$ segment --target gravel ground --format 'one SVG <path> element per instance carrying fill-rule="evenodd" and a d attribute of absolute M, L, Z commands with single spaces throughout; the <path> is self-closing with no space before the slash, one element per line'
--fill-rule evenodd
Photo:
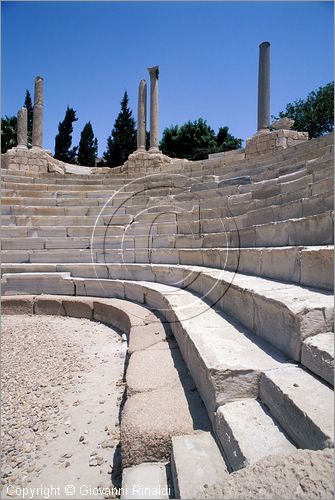
<path fill-rule="evenodd" d="M 4 316 L 2 320 L 2 427 L 1 431 L 2 447 L 2 496 L 21 497 L 21 487 L 35 488 L 61 487 L 52 498 L 64 498 L 64 487 L 69 484 L 74 486 L 76 493 L 74 498 L 104 498 L 103 494 L 99 495 L 79 494 L 79 487 L 84 484 L 91 488 L 112 486 L 112 481 L 117 484 L 120 472 L 119 451 L 119 409 L 123 392 L 122 380 L 126 347 L 117 332 L 107 326 L 84 319 L 67 318 L 52 316 Z M 32 498 L 45 498 L 45 492 L 39 495 L 36 491 Z M 7 490 L 8 484 L 14 487 Z"/>
<path fill-rule="evenodd" d="M 229 499 L 249 499 L 253 500 L 278 499 L 303 499 L 307 500 L 316 499 L 334 499 L 334 449 L 326 449 L 321 451 L 302 450 L 286 455 L 270 456 L 251 466 L 231 474 L 225 486 L 222 498 Z"/>

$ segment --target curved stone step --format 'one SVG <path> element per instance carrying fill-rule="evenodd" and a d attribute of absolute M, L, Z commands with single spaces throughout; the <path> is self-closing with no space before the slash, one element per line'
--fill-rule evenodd
<path fill-rule="evenodd" d="M 166 285 L 143 281 L 73 278 L 68 275 L 11 275 L 9 288 L 4 287 L 4 293 L 24 293 L 28 287 L 36 293 L 44 293 L 51 289 L 53 293 L 71 295 L 120 297 L 146 304 L 165 316 L 177 341 L 183 357 L 212 420 L 215 412 L 219 406 L 243 398 L 255 398 L 259 395 L 262 402 L 269 408 L 272 415 L 297 445 L 314 449 L 332 445 L 333 405 L 332 391 L 306 371 L 286 361 L 282 356 L 267 344 L 236 324 L 230 319 L 208 307 L 206 303 L 190 292 Z"/>
<path fill-rule="evenodd" d="M 147 280 L 177 286 L 196 294 L 230 315 L 259 336 L 268 341 L 280 350 L 295 360 L 300 361 L 302 343 L 307 337 L 332 330 L 333 326 L 333 302 L 331 293 L 315 289 L 304 288 L 297 285 L 270 280 L 256 276 L 250 276 L 222 270 L 199 267 L 151 264 L 151 265 L 130 264 L 107 264 L 109 276 L 116 278 L 134 280 Z M 3 277 L 10 282 L 18 281 L 20 277 L 14 274 Z M 77 267 L 76 270 L 87 276 L 86 268 Z M 67 266 L 63 265 L 62 270 L 67 270 Z M 42 253 L 36 250 L 36 254 Z M 36 260 L 41 262 L 40 257 Z M 70 265 L 69 269 L 74 270 Z"/>
<path fill-rule="evenodd" d="M 215 414 L 215 431 L 223 449 L 227 462 L 233 471 L 235 471 L 253 464 L 267 456 L 281 454 L 290 453 L 294 451 L 295 447 L 288 439 L 262 404 L 255 399 L 241 399 L 241 400 L 228 403 L 218 408 Z"/>
<path fill-rule="evenodd" d="M 334 420 L 328 412 L 322 409 L 333 407 L 334 403 L 333 391 L 326 385 L 301 368 L 293 366 L 287 366 L 279 369 L 263 373 L 260 379 L 260 399 L 269 409 L 271 413 L 295 443 L 301 448 L 320 449 L 334 446 Z"/>
<path fill-rule="evenodd" d="M 115 263 L 123 262 L 153 264 L 176 264 L 201 266 L 254 275 L 286 282 L 328 290 L 333 290 L 334 282 L 334 246 L 304 247 L 292 247 L 273 247 L 231 248 L 227 250 L 222 248 L 190 249 L 160 248 L 153 248 L 149 251 L 136 248 L 136 254 L 130 251 L 110 250 L 105 254 L 99 251 L 92 253 L 98 262 Z M 92 227 L 55 228 L 51 227 L 29 228 L 20 226 L 11 228 L 1 228 L 5 240 L 15 232 L 15 239 L 31 236 L 38 240 L 47 237 L 67 238 L 72 236 L 90 239 L 92 235 Z M 15 254 L 19 261 L 29 261 L 29 254 L 25 252 L 12 253 L 7 251 L 3 253 L 3 263 L 8 261 L 7 265 L 3 264 L 2 272 L 11 272 L 13 266 L 20 270 L 20 266 L 14 265 Z M 76 259 L 77 252 L 72 252 L 73 256 L 67 252 L 63 253 L 50 254 L 50 264 L 54 263 L 54 269 L 56 269 L 55 259 Z M 123 226 L 114 226 L 109 228 L 108 232 L 112 232 L 116 235 L 121 235 L 123 231 Z M 106 226 L 96 226 L 93 232 L 98 236 L 103 236 L 106 231 Z M 22 272 L 29 270 L 29 264 L 21 267 Z M 92 254 L 87 262 L 88 267 L 92 265 Z M 97 270 L 100 264 L 96 264 Z"/>

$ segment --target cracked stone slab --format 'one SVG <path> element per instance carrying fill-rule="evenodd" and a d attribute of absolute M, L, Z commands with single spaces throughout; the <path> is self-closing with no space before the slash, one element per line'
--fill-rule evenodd
<path fill-rule="evenodd" d="M 314 373 L 329 383 L 334 386 L 334 336 L 333 332 L 321 334 L 306 339 L 302 345 L 302 350 L 301 363 Z"/>

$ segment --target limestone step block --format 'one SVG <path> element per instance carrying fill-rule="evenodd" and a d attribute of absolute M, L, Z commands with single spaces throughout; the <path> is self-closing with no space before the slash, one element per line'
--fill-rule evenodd
<path fill-rule="evenodd" d="M 37 226 L 33 227 L 27 226 L 27 236 L 31 238 L 39 237 L 40 238 L 46 238 L 50 237 L 61 238 L 66 238 L 67 234 L 67 230 L 65 227 L 57 226 L 40 226 L 42 227 Z M 17 230 L 24 226 L 16 226 Z"/>
<path fill-rule="evenodd" d="M 303 343 L 302 348 L 301 363 L 312 372 L 333 386 L 334 386 L 334 336 L 333 332 L 321 334 L 306 339 Z"/>
<path fill-rule="evenodd" d="M 171 437 L 175 435 L 190 434 L 194 433 L 196 429 L 207 428 L 208 424 L 204 422 L 205 409 L 197 392 L 191 387 L 184 387 L 180 384 L 174 387 L 168 387 L 135 394 L 127 399 L 123 409 L 121 424 L 121 447 L 123 467 L 127 467 L 145 462 L 169 461 L 171 449 Z"/>
<path fill-rule="evenodd" d="M 72 288 L 66 292 L 71 295 L 75 288 L 76 295 L 119 297 L 147 304 L 156 308 L 167 317 L 184 359 L 211 418 L 217 407 L 236 398 L 257 397 L 259 380 L 262 371 L 274 369 L 286 362 L 286 358 L 267 343 L 253 335 L 238 324 L 212 309 L 198 297 L 189 292 L 169 286 L 156 283 L 103 279 L 74 278 L 69 279 L 67 274 L 63 281 L 71 284 Z M 63 283 L 46 273 L 37 277 L 37 284 L 34 275 L 29 275 L 28 292 L 25 286 L 26 282 L 23 274 L 15 274 L 8 276 L 10 288 L 5 287 L 4 293 L 11 292 L 30 293 L 30 289 L 37 290 L 33 293 L 46 293 L 43 287 L 52 287 L 53 293 L 64 294 Z M 188 428 L 184 433 L 190 433 Z"/>
<path fill-rule="evenodd" d="M 44 248 L 45 243 L 43 238 L 36 238 L 20 237 L 15 238 L 2 238 L 1 243 L 1 249 L 4 250 L 40 250 Z"/>
<path fill-rule="evenodd" d="M 334 190 L 326 191 L 326 192 L 319 195 L 315 195 L 308 198 L 304 198 L 301 200 L 302 204 L 302 213 L 303 217 L 317 214 L 322 213 L 326 210 L 332 210 L 334 206 Z"/>
<path fill-rule="evenodd" d="M 89 238 L 106 237 L 110 238 L 113 237 L 119 237 L 124 235 L 125 231 L 125 225 L 111 225 L 107 226 L 99 225 L 95 225 L 94 227 L 88 226 L 70 226 L 65 228 L 67 236 L 76 237 L 91 237 Z"/>
<path fill-rule="evenodd" d="M 86 249 L 90 248 L 90 238 L 72 237 L 59 238 L 55 237 L 49 237 L 45 239 L 44 248 L 47 249 Z"/>
<path fill-rule="evenodd" d="M 219 180 L 218 185 L 219 188 L 228 186 L 237 185 L 239 186 L 244 185 L 249 185 L 251 182 L 250 176 L 241 176 L 239 177 L 235 177 L 228 179 L 227 178 L 225 179 Z"/>
<path fill-rule="evenodd" d="M 1 233 L 3 238 L 22 238 L 27 237 L 28 231 L 27 227 L 22 226 L 18 227 L 19 226 L 10 226 L 8 227 L 1 227 Z"/>
<path fill-rule="evenodd" d="M 26 176 L 22 175 L 16 175 L 5 173 L 2 170 L 1 177 L 3 180 L 3 184 L 5 181 L 14 183 L 19 182 L 33 183 L 34 181 L 35 180 L 31 177 Z"/>
<path fill-rule="evenodd" d="M 3 274 L 2 279 L 2 292 L 4 295 L 27 294 L 49 294 L 70 295 L 74 295 L 74 284 L 70 277 L 70 273 L 50 273 L 44 272 L 40 273 L 37 272 L 33 273 L 25 273 Z"/>
<path fill-rule="evenodd" d="M 171 466 L 175 498 L 188 499 L 222 498 L 222 489 L 229 475 L 226 465 L 215 441 L 209 432 L 203 432 L 193 435 L 176 436 L 172 437 L 172 447 Z"/>
<path fill-rule="evenodd" d="M 33 250 L 1 250 L 1 258 L 3 263 L 31 263 L 35 264 L 44 263 L 86 263 L 89 265 L 97 261 L 97 252 L 90 249 L 82 249 L 70 248 L 68 249 L 55 249 Z M 108 257 L 110 250 L 106 250 L 106 256 L 105 260 L 101 260 L 101 262 L 108 262 Z M 118 258 L 117 262 L 122 262 L 122 255 Z M 128 255 L 126 249 L 124 252 L 124 256 Z M 127 258 L 124 258 L 125 262 L 129 262 Z M 133 258 L 130 262 L 134 262 Z"/>
<path fill-rule="evenodd" d="M 216 434 L 221 444 L 227 461 L 232 470 L 235 471 L 253 464 L 269 455 L 288 454 L 294 451 L 295 447 L 287 438 L 266 409 L 260 402 L 255 399 L 241 399 L 241 400 L 228 403 L 218 408 L 215 415 L 215 422 L 214 426 Z"/>
<path fill-rule="evenodd" d="M 176 264 L 202 266 L 255 275 L 299 284 L 305 286 L 311 286 L 328 290 L 333 290 L 333 246 L 328 246 L 307 248 L 301 247 L 247 248 L 230 248 L 226 250 L 221 248 L 191 249 L 159 248 L 143 249 L 137 249 L 135 257 L 137 263 Z M 56 234 L 57 238 L 66 238 L 66 228 L 46 228 L 29 229 L 21 227 L 2 228 L 2 232 L 5 237 L 15 236 L 18 229 L 17 237 L 23 237 L 27 235 L 42 237 Z M 134 262 L 134 255 L 127 251 L 122 254 L 116 248 L 114 253 L 108 249 L 105 262 L 130 262 Z M 67 228 L 68 236 L 74 236 L 91 238 L 93 229 L 88 227 L 80 228 Z M 302 258 L 305 252 L 312 253 L 313 258 L 312 277 L 304 267 L 306 260 Z M 95 227 L 94 234 L 102 237 L 106 232 L 106 226 Z M 109 235 L 113 228 L 118 229 L 118 225 L 107 230 Z"/>
<path fill-rule="evenodd" d="M 158 265 L 145 266 L 147 270 L 146 279 L 151 279 L 154 272 L 154 280 L 161 283 L 182 287 L 205 298 L 212 304 L 234 317 L 249 329 L 275 346 L 293 359 L 300 361 L 301 343 L 306 337 L 331 330 L 333 322 L 333 309 L 331 293 L 324 291 L 305 288 L 293 284 L 278 282 L 255 276 L 244 275 L 222 270 L 188 266 Z M 126 275 L 124 266 L 112 264 L 109 267 L 111 273 L 120 272 L 119 277 L 129 279 L 143 279 L 143 266 L 132 264 L 127 265 Z"/>
<path fill-rule="evenodd" d="M 101 204 L 103 207 L 106 203 L 105 199 L 100 198 L 98 197 L 94 198 L 90 198 L 90 199 L 85 197 L 81 198 L 74 198 L 68 197 L 70 198 L 56 198 L 55 201 L 55 205 L 61 207 L 82 207 L 80 206 L 89 207 L 97 207 Z"/>
<path fill-rule="evenodd" d="M 3 205 L 5 206 L 1 206 L 0 212 L 1 216 L 6 215 L 11 215 L 12 213 L 12 207 L 9 205 Z"/>
<path fill-rule="evenodd" d="M 172 492 L 167 480 L 166 463 L 158 462 L 153 462 L 151 463 L 144 463 L 123 469 L 122 476 L 122 485 L 120 498 L 123 500 L 138 499 L 170 499 Z"/>
<path fill-rule="evenodd" d="M 283 367 L 283 368 L 263 373 L 260 379 L 260 399 L 269 409 L 272 415 L 298 447 L 317 450 L 333 446 L 334 430 L 334 404 L 333 391 L 326 385 L 306 371 L 298 367 Z"/>
<path fill-rule="evenodd" d="M 15 251 L 11 250 L 4 251 L 6 250 L 1 250 L 1 262 L 4 263 L 28 263 L 29 261 L 29 251 L 19 250 Z"/>
<path fill-rule="evenodd" d="M 327 177 L 327 178 L 316 181 L 312 184 L 312 195 L 317 195 L 325 192 L 334 189 L 334 180 L 333 176 L 332 176 Z"/>
<path fill-rule="evenodd" d="M 188 371 L 179 351 L 179 349 L 171 348 L 167 342 L 164 342 L 165 348 L 145 350 L 138 351 L 132 354 L 127 371 L 126 382 L 127 380 L 127 397 L 131 396 L 137 393 L 146 392 L 163 388 L 168 386 L 173 387 L 184 381 L 188 376 Z M 157 335 L 160 332 L 156 325 Z"/>
<path fill-rule="evenodd" d="M 108 249 L 100 250 L 98 249 L 95 251 L 96 255 L 96 262 L 99 263 L 107 264 L 124 262 L 125 263 L 135 263 L 135 257 L 137 250 L 130 248 L 124 248 L 122 249 L 118 248 L 112 249 L 106 248 Z"/>
<path fill-rule="evenodd" d="M 333 290 L 333 254 L 334 250 L 333 246 L 304 247 L 294 246 L 291 247 L 226 248 L 178 249 L 180 264 L 202 266 L 255 275 L 299 284 L 305 286 L 311 286 L 328 290 Z M 305 258 L 305 251 L 310 258 Z M 308 267 L 312 267 L 311 272 Z"/>
<path fill-rule="evenodd" d="M 82 199 L 97 198 L 104 199 L 105 202 L 111 198 L 112 194 L 109 192 L 105 193 L 101 191 L 95 192 L 97 191 L 65 191 L 55 190 L 55 191 L 35 189 L 35 185 L 31 185 L 29 189 L 9 189 L 5 187 L 3 190 L 3 194 L 6 196 L 15 196 L 29 198 L 47 198 L 45 199 L 56 198 L 61 200 L 64 199 L 75 199 L 73 198 Z"/>
<path fill-rule="evenodd" d="M 315 245 L 332 244 L 334 241 L 334 215 L 332 211 L 320 214 L 310 217 L 294 220 L 290 227 L 289 242 L 290 245 Z M 308 235 L 309 231 L 313 236 L 313 241 Z"/>
<path fill-rule="evenodd" d="M 1 297 L 1 313 L 4 314 L 16 315 L 17 314 L 28 314 L 30 315 L 34 313 L 34 304 L 33 299 L 31 295 L 21 295 L 19 296 L 13 296 Z"/>
<path fill-rule="evenodd" d="M 303 288 L 293 284 L 277 282 L 256 276 L 248 276 L 227 271 L 214 270 L 202 271 L 198 278 L 192 281 L 189 286 L 193 291 L 206 297 L 212 303 L 234 317 L 252 331 L 268 341 L 293 359 L 299 361 L 302 341 L 308 336 L 328 331 L 332 328 L 333 316 L 330 293 L 317 290 Z M 164 282 L 164 278 L 160 275 L 160 281 Z"/>
<path fill-rule="evenodd" d="M 84 206 L 78 207 L 71 207 L 51 206 L 53 207 L 37 206 L 32 207 L 24 205 L 26 206 L 11 206 L 11 214 L 15 215 L 38 216 L 58 216 L 62 215 L 75 216 L 96 216 L 100 214 L 102 209 L 99 207 L 88 207 Z M 116 211 L 116 207 L 108 207 L 103 210 L 103 215 L 113 215 Z M 121 208 L 117 211 L 117 215 L 124 215 L 126 210 Z"/>
<path fill-rule="evenodd" d="M 255 246 L 276 246 L 299 245 L 323 245 L 332 244 L 334 240 L 333 231 L 333 217 L 331 212 L 326 212 L 314 216 L 304 217 L 300 219 L 292 219 L 280 222 L 255 226 Z M 248 246 L 245 244 L 245 235 L 241 232 L 241 246 Z M 231 241 L 235 236 L 231 235 Z"/>
<path fill-rule="evenodd" d="M 12 224 L 28 226 L 67 226 L 74 225 L 82 226 L 84 225 L 93 226 L 97 223 L 100 225 L 113 225 L 128 224 L 132 221 L 132 217 L 127 215 L 103 216 L 98 218 L 94 217 L 70 216 L 23 216 L 3 216 L 2 218 L 3 224 L 7 225 Z"/>
<path fill-rule="evenodd" d="M 61 269 L 57 269 L 57 264 L 32 264 L 19 263 L 15 264 L 3 264 L 1 267 L 1 275 L 12 273 L 36 273 L 34 272 L 43 273 L 53 273 L 58 271 L 61 272 L 68 272 L 65 268 L 65 270 Z"/>
<path fill-rule="evenodd" d="M 333 306 L 331 293 L 302 287 L 293 284 L 278 282 L 255 276 L 250 276 L 222 270 L 182 265 L 176 266 L 168 265 L 113 264 L 106 259 L 100 261 L 108 265 L 110 276 L 117 279 L 148 280 L 183 288 L 204 298 L 224 312 L 237 320 L 256 335 L 264 339 L 291 358 L 300 361 L 301 345 L 305 338 L 329 331 L 333 328 Z M 31 251 L 30 262 L 66 262 L 70 263 L 83 262 L 90 263 L 92 258 L 89 250 L 59 250 L 39 251 Z"/>
<path fill-rule="evenodd" d="M 46 184 L 40 184 L 34 183 L 33 186 L 29 183 L 28 184 L 22 183 L 18 183 L 8 182 L 6 181 L 2 184 L 4 185 L 4 189 L 15 190 L 23 190 L 21 191 L 33 189 L 35 191 L 47 191 L 48 189 L 48 185 Z"/>
<path fill-rule="evenodd" d="M 37 251 L 29 251 L 29 261 L 32 263 L 48 263 L 69 262 L 78 263 L 85 262 L 87 263 L 92 262 L 92 255 L 91 250 L 87 249 L 73 249 L 53 249 Z M 95 259 L 93 253 L 93 259 Z"/>
<path fill-rule="evenodd" d="M 44 199 L 42 198 L 48 199 L 52 198 L 55 199 L 56 197 L 56 193 L 52 193 L 47 191 L 39 190 L 35 190 L 32 188 L 29 190 L 16 190 L 4 188 L 3 187 L 2 192 L 5 197 L 15 197 L 15 196 L 23 198 L 35 198 Z"/>
<path fill-rule="evenodd" d="M 297 190 L 302 189 L 307 186 L 312 184 L 313 182 L 313 176 L 310 174 L 305 176 L 298 179 L 292 180 L 285 182 L 281 183 L 280 187 L 281 189 L 281 193 L 286 193 L 294 191 L 299 191 Z"/>
<path fill-rule="evenodd" d="M 56 206 L 56 201 L 57 201 L 55 197 L 51 198 L 43 198 L 35 197 L 37 198 L 29 197 L 11 197 L 5 196 L 7 197 L 2 197 L 1 201 L 3 205 L 7 205 L 23 207 L 28 206 L 44 206 L 42 207 L 51 206 Z"/>
<path fill-rule="evenodd" d="M 300 281 L 305 285 L 315 287 L 320 287 L 320 282 L 322 287 L 322 288 L 333 289 L 334 283 L 334 251 L 333 247 L 323 248 L 304 248 L 301 252 L 300 263 L 301 261 L 301 276 Z"/>
<path fill-rule="evenodd" d="M 331 212 L 327 212 L 318 215 L 296 219 L 292 219 L 247 227 L 233 230 L 231 226 L 224 232 L 216 233 L 203 233 L 200 239 L 193 238 L 192 247 L 204 248 L 219 247 L 253 247 L 303 245 L 327 245 L 333 243 L 333 220 Z M 184 235 L 176 235 L 176 248 L 189 247 L 188 242 Z"/>
<path fill-rule="evenodd" d="M 3 186 L 7 189 L 20 190 L 28 190 L 32 189 L 36 191 L 48 191 L 52 192 L 59 191 L 65 192 L 69 191 L 73 192 L 78 191 L 83 191 L 87 192 L 94 191 L 106 191 L 106 187 L 101 184 L 91 185 L 85 185 L 75 184 L 71 185 L 63 184 L 37 183 L 32 184 L 30 183 L 16 183 L 5 181 Z"/>

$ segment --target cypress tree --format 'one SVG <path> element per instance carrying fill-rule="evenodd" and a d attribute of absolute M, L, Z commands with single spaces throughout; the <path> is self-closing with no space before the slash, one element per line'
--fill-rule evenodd
<path fill-rule="evenodd" d="M 13 116 L 9 117 L 7 115 L 3 118 L 1 118 L 1 154 L 6 153 L 7 150 L 13 147 L 17 146 L 17 117 Z"/>
<path fill-rule="evenodd" d="M 93 128 L 90 122 L 86 123 L 81 133 L 78 152 L 78 161 L 79 165 L 94 167 L 95 163 L 95 159 L 97 155 L 97 147 L 98 145 L 97 138 L 94 138 Z"/>
<path fill-rule="evenodd" d="M 121 110 L 115 121 L 113 130 L 107 140 L 107 148 L 103 155 L 106 162 L 107 166 L 114 167 L 122 165 L 127 159 L 130 154 L 136 150 L 136 135 L 135 122 L 131 111 L 128 106 L 128 95 L 126 91 L 125 92 L 121 102 Z"/>
<path fill-rule="evenodd" d="M 27 128 L 28 142 L 28 147 L 32 147 L 32 138 L 33 118 L 33 108 L 31 96 L 29 91 L 27 89 L 26 92 L 24 104 L 24 106 L 27 110 L 27 120 L 28 124 Z"/>
<path fill-rule="evenodd" d="M 75 111 L 67 106 L 65 117 L 63 121 L 59 122 L 58 129 L 58 133 L 55 138 L 55 153 L 54 157 L 59 160 L 63 161 L 67 163 L 76 163 L 76 157 L 77 147 L 70 149 L 72 141 L 73 122 L 79 120 L 76 116 L 76 111 Z"/>

